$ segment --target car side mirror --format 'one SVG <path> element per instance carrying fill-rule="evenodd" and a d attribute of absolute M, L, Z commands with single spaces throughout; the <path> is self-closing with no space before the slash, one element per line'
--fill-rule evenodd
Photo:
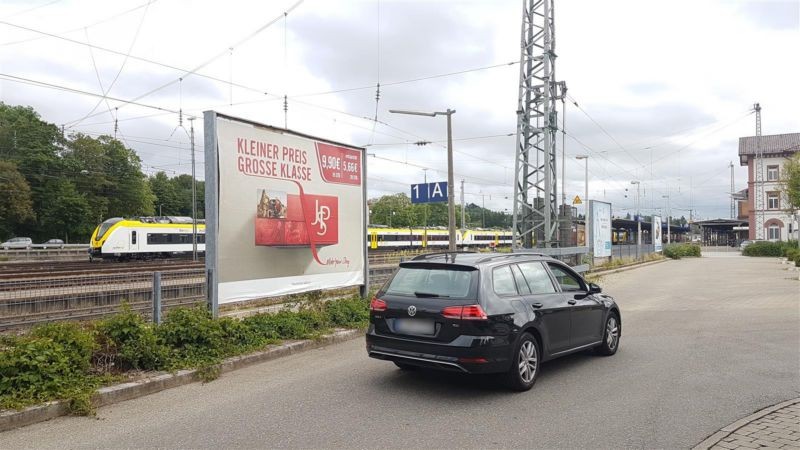
<path fill-rule="evenodd" d="M 588 288 L 589 286 L 589 294 L 597 294 L 602 292 L 602 288 L 598 285 L 594 283 L 589 283 Z"/>

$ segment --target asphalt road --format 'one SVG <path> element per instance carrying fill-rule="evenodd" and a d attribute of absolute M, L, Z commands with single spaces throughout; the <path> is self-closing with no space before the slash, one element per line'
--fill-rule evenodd
<path fill-rule="evenodd" d="M 623 334 L 618 354 L 605 358 L 582 352 L 544 365 L 534 390 L 515 394 L 495 385 L 495 379 L 432 372 L 404 373 L 389 363 L 366 358 L 363 338 L 235 371 L 209 384 L 194 384 L 100 409 L 97 418 L 66 417 L 0 434 L 0 448 L 218 447 L 383 448 L 521 447 L 538 448 L 689 448 L 720 428 L 760 408 L 797 396 L 800 391 L 800 280 L 773 259 L 734 257 L 705 258 L 668 262 L 609 276 L 600 284 L 619 300 L 623 316 Z"/>

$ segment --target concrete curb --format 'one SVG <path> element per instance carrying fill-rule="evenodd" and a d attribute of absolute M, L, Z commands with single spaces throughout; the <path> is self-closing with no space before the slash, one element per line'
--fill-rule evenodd
<path fill-rule="evenodd" d="M 144 379 L 101 388 L 92 397 L 93 406 L 100 407 L 140 397 L 198 381 L 197 370 L 179 370 L 174 373 L 158 373 Z M 278 345 L 270 346 L 266 350 L 255 353 L 228 358 L 219 365 L 222 374 L 259 363 L 296 353 L 342 342 L 363 336 L 363 330 L 347 330 L 339 330 L 315 340 L 288 341 Z M 69 414 L 69 402 L 61 400 L 33 406 L 20 410 L 12 410 L 0 411 L 0 432 L 33 424 Z"/>
<path fill-rule="evenodd" d="M 715 445 L 737 430 L 775 411 L 794 404 L 800 403 L 800 397 L 794 399 L 785 401 L 758 411 L 727 426 L 716 432 L 694 447 L 692 450 L 707 450 Z"/>
<path fill-rule="evenodd" d="M 587 272 L 587 275 L 598 276 L 602 276 L 622 272 L 651 265 L 662 263 L 672 260 L 669 258 L 665 258 L 665 259 L 633 264 L 613 269 L 606 270 L 602 271 L 592 272 Z"/>

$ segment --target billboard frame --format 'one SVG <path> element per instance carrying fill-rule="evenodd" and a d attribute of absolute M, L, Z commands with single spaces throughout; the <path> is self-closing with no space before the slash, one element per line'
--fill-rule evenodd
<path fill-rule="evenodd" d="M 205 254 L 205 266 L 207 281 L 207 297 L 208 307 L 214 318 L 219 317 L 218 262 L 219 214 L 219 147 L 217 128 L 217 120 L 221 118 L 246 124 L 265 130 L 357 150 L 361 152 L 361 160 L 362 220 L 363 227 L 360 241 L 362 249 L 363 265 L 363 284 L 359 286 L 359 292 L 362 298 L 367 298 L 370 289 L 369 278 L 369 271 L 368 248 L 366 241 L 368 230 L 367 181 L 367 161 L 365 148 L 339 142 L 302 133 L 285 128 L 281 128 L 242 118 L 224 114 L 211 110 L 203 112 L 204 118 L 205 192 L 206 247 Z"/>

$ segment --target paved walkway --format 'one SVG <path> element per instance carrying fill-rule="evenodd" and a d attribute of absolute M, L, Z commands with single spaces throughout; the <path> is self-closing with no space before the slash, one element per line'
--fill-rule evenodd
<path fill-rule="evenodd" d="M 694 448 L 694 450 L 719 449 L 800 449 L 800 397 L 762 410 L 736 422 L 724 428 L 710 437 Z"/>

